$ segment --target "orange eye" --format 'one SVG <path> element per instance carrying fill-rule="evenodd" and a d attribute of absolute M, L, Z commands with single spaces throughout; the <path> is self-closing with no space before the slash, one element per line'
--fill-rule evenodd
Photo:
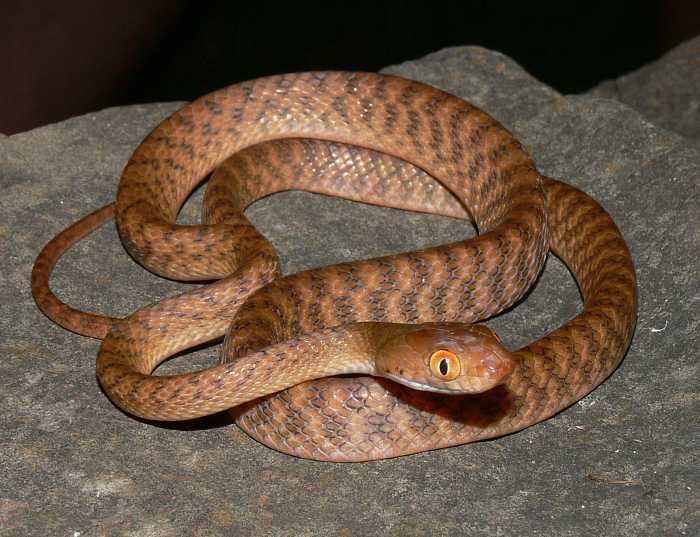
<path fill-rule="evenodd" d="M 461 371 L 461 366 L 459 358 L 452 352 L 445 350 L 438 350 L 431 355 L 430 360 L 430 368 L 432 373 L 438 378 L 445 381 L 453 380 L 458 377 Z"/>

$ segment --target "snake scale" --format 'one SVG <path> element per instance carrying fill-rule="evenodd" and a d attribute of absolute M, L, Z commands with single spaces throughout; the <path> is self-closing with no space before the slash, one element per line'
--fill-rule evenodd
<path fill-rule="evenodd" d="M 115 205 L 101 209 L 60 234 L 44 248 L 33 268 L 32 285 L 37 304 L 51 319 L 76 332 L 103 339 L 97 360 L 97 377 L 108 396 L 125 411 L 154 421 L 188 419 L 230 409 L 240 427 L 265 445 L 299 457 L 333 461 L 360 461 L 404 455 L 508 434 L 548 418 L 589 393 L 616 368 L 629 345 L 636 321 L 637 293 L 634 266 L 625 241 L 609 215 L 588 195 L 566 184 L 542 176 L 517 140 L 493 118 L 457 97 L 411 80 L 367 73 L 317 72 L 267 77 L 235 85 L 204 96 L 174 113 L 154 130 L 135 151 L 123 172 Z M 281 277 L 278 258 L 271 244 L 248 221 L 242 211 L 257 199 L 289 189 L 301 189 L 384 206 L 472 219 L 480 232 L 476 238 L 413 252 L 330 266 Z M 64 251 L 114 214 L 123 245 L 136 260 L 151 271 L 174 279 L 219 281 L 145 307 L 122 320 L 80 312 L 62 303 L 48 288 L 49 274 Z M 509 352 L 489 328 L 474 323 L 508 308 L 522 298 L 542 268 L 548 248 L 561 257 L 574 274 L 584 299 L 583 311 L 565 325 L 522 349 Z M 225 335 L 220 365 L 174 377 L 151 374 L 169 356 Z M 177 213 L 192 190 L 210 174 L 202 226 L 176 225 Z"/>

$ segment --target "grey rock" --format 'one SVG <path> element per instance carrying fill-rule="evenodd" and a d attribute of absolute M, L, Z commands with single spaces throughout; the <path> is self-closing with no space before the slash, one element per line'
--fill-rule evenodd
<path fill-rule="evenodd" d="M 641 304 L 636 335 L 625 361 L 610 379 L 582 401 L 544 423 L 505 438 L 387 461 L 351 465 L 318 463 L 291 458 L 256 444 L 223 417 L 161 426 L 136 420 L 118 411 L 101 392 L 94 376 L 94 359 L 100 343 L 67 333 L 43 317 L 33 304 L 29 288 L 30 268 L 41 247 L 60 229 L 114 197 L 121 169 L 133 148 L 177 103 L 110 109 L 0 140 L 2 274 L 2 369 L 0 449 L 0 535 L 280 535 L 425 535 L 690 536 L 699 534 L 698 415 L 699 198 L 700 155 L 684 137 L 654 125 L 657 120 L 612 100 L 586 96 L 564 97 L 532 78 L 506 56 L 475 47 L 449 49 L 386 70 L 445 88 L 483 107 L 518 135 L 545 173 L 563 178 L 595 196 L 610 211 L 629 242 L 638 268 Z M 287 271 L 455 240 L 473 233 L 465 223 L 386 210 L 303 193 L 287 193 L 255 203 L 248 214 L 279 249 Z M 52 283 L 60 296 L 78 307 L 119 315 L 187 287 L 146 273 L 121 248 L 113 226 L 106 226 L 71 252 L 59 266 Z M 491 321 L 510 345 L 520 346 L 570 319 L 580 307 L 576 285 L 564 266 L 552 257 L 534 290 L 520 306 Z M 190 370 L 216 361 L 216 347 L 173 360 L 161 368 L 166 372 Z M 197 217 L 197 202 L 185 206 L 186 221 Z M 689 102 L 699 96 L 689 87 Z"/>
<path fill-rule="evenodd" d="M 588 94 L 608 98 L 612 98 L 629 105 L 640 112 L 653 123 L 697 141 L 700 145 L 700 35 L 674 48 L 660 59 L 615 80 L 606 81 L 591 90 Z"/>

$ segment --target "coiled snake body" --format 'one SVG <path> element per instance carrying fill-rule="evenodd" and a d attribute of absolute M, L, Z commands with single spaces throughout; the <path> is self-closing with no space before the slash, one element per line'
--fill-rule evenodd
<path fill-rule="evenodd" d="M 240 426 L 263 444 L 297 456 L 322 460 L 355 461 L 392 457 L 499 436 L 544 420 L 589 393 L 615 369 L 629 345 L 636 320 L 636 279 L 629 251 L 611 218 L 594 200 L 572 187 L 541 176 L 516 139 L 493 119 L 466 102 L 428 86 L 394 77 L 358 73 L 324 72 L 270 77 L 233 86 L 201 98 L 170 116 L 138 147 L 123 172 L 116 203 L 116 219 L 122 241 L 134 258 L 152 271 L 172 278 L 198 280 L 222 278 L 217 282 L 149 306 L 121 320 L 74 311 L 50 292 L 47 280 L 56 261 L 69 246 L 113 214 L 111 206 L 91 215 L 54 239 L 36 259 L 32 284 L 37 303 L 48 316 L 76 332 L 104 338 L 97 361 L 97 377 L 110 398 L 124 410 L 145 418 L 163 420 L 189 419 L 231 408 Z M 405 254 L 331 266 L 280 278 L 277 256 L 269 242 L 246 220 L 242 210 L 258 198 L 288 189 L 302 189 L 382 205 L 473 219 L 481 234 L 474 239 Z M 522 349 L 510 353 L 487 327 L 470 324 L 505 309 L 521 298 L 540 271 L 549 247 L 563 259 L 576 277 L 585 302 L 583 312 L 561 328 Z M 222 363 L 210 369 L 169 377 L 151 375 L 156 366 L 174 353 L 225 335 Z M 205 225 L 183 227 L 174 223 L 180 207 L 195 186 L 217 167 L 205 196 Z"/>

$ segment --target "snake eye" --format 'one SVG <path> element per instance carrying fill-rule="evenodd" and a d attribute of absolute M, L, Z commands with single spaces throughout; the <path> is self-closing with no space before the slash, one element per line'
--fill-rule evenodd
<path fill-rule="evenodd" d="M 445 350 L 438 350 L 431 355 L 430 360 L 430 368 L 432 373 L 441 380 L 448 381 L 453 380 L 458 377 L 461 371 L 460 359 L 452 352 Z"/>

